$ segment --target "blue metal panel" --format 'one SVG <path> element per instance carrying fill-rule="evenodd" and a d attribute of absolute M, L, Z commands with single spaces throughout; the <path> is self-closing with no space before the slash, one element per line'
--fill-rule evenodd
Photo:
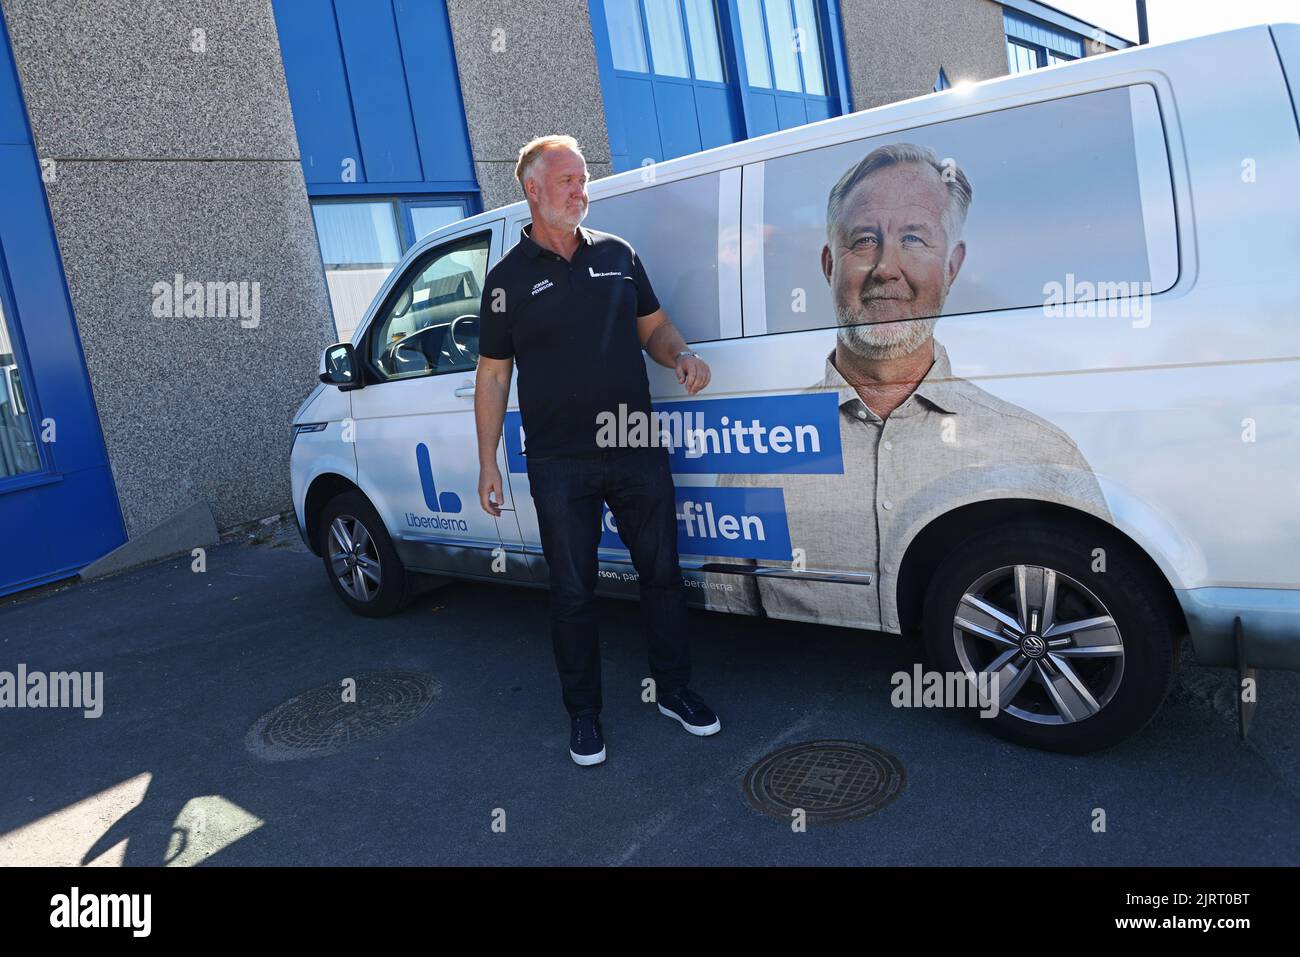
<path fill-rule="evenodd" d="M 758 136 L 777 131 L 782 128 L 778 122 L 777 109 L 774 95 L 766 92 L 758 92 L 750 88 L 747 97 L 747 115 L 751 124 L 748 132 L 750 137 Z"/>
<path fill-rule="evenodd" d="M 819 39 L 827 96 L 752 87 L 744 81 L 745 118 L 749 126 L 747 135 L 755 136 L 827 118 L 847 111 L 850 101 L 838 6 L 837 0 L 814 0 L 819 27 Z M 730 44 L 743 59 L 744 46 L 736 0 L 727 0 Z M 772 38 L 765 35 L 765 41 L 770 51 Z"/>
<path fill-rule="evenodd" d="M 718 23 L 722 67 L 727 83 L 688 77 L 672 77 L 615 68 L 609 41 L 609 28 L 605 0 L 589 0 L 593 35 L 615 172 L 637 167 L 646 158 L 661 160 L 743 139 L 746 134 L 745 106 L 735 79 L 744 69 L 730 40 L 729 7 L 735 0 L 719 0 Z M 688 30 L 682 34 L 687 54 L 693 50 Z"/>
<path fill-rule="evenodd" d="M 740 40 L 739 17 L 736 0 L 716 0 L 719 19 L 719 35 L 723 51 L 724 66 L 733 101 L 733 114 L 737 128 L 735 141 L 755 135 L 755 118 L 750 114 L 751 104 L 749 97 L 745 94 L 746 86 L 743 78 L 748 75 L 743 46 Z"/>
<path fill-rule="evenodd" d="M 608 136 L 611 153 L 611 163 L 615 173 L 631 168 L 630 157 L 631 150 L 627 142 L 625 110 L 621 95 L 621 78 L 615 72 L 608 36 L 608 27 L 604 7 L 604 0 L 589 0 L 589 11 Z"/>
<path fill-rule="evenodd" d="M 31 419 L 39 430 L 42 421 L 53 421 L 55 441 L 39 443 L 41 471 L 0 480 L 0 528 L 5 529 L 5 543 L 0 546 L 0 595 L 70 575 L 125 541 L 126 537 L 45 196 L 3 23 L 0 17 L 0 130 L 20 145 L 0 145 L 0 193 L 5 199 L 0 221 L 0 296 L 8 319 Z"/>
<path fill-rule="evenodd" d="M 445 3 L 428 0 L 394 0 L 393 9 L 398 31 L 425 180 L 475 180 L 475 175 L 464 113 L 451 31 Z"/>
<path fill-rule="evenodd" d="M 834 115 L 831 109 L 831 101 L 827 99 L 821 99 L 809 97 L 805 101 L 804 105 L 807 112 L 807 122 L 815 122 L 829 118 Z"/>
<path fill-rule="evenodd" d="M 666 158 L 663 146 L 660 139 L 655 97 L 652 88 L 652 81 L 648 78 L 635 78 L 621 72 L 616 78 L 614 86 L 616 93 L 615 108 L 621 113 L 625 154 L 622 154 L 622 167 L 615 163 L 615 171 L 635 168 L 648 158 L 658 162 Z"/>
<path fill-rule="evenodd" d="M 3 25 L 3 13 L 0 11 L 0 144 L 31 144 L 31 138 L 22 101 L 14 62 L 9 54 L 5 29 Z"/>
<path fill-rule="evenodd" d="M 364 183 L 366 178 L 359 148 L 347 75 L 331 0 L 274 0 L 273 7 L 276 18 L 280 45 L 305 178 L 309 188 L 316 183 L 342 183 L 346 160 L 351 159 L 356 182 Z"/>
<path fill-rule="evenodd" d="M 656 77 L 654 84 L 655 101 L 664 159 L 672 158 L 699 151 L 701 147 L 696 106 L 692 85 L 688 82 L 673 82 Z"/>
<path fill-rule="evenodd" d="M 789 96 L 777 94 L 776 99 L 777 118 L 781 129 L 786 129 L 805 124 L 808 120 L 803 96 Z"/>
<path fill-rule="evenodd" d="M 1091 38 L 1095 33 L 1106 45 L 1118 49 L 1134 46 L 1134 42 L 1116 35 L 1046 4 L 1031 0 L 999 0 L 1006 12 L 1017 11 L 1028 19 L 1043 23 L 1049 29 L 1057 30 L 1065 34 Z"/>
<path fill-rule="evenodd" d="M 1084 39 L 1079 35 L 1028 16 L 1024 14 L 1004 8 L 1004 22 L 1006 34 L 1011 37 L 1024 40 L 1037 46 L 1075 57 L 1082 57 L 1084 53 Z"/>
<path fill-rule="evenodd" d="M 709 88 L 696 84 L 695 97 L 699 120 L 699 133 L 702 150 L 731 143 L 744 138 L 744 132 L 735 114 L 733 92 L 725 88 Z"/>
<path fill-rule="evenodd" d="M 454 192 L 478 189 L 469 141 L 445 0 L 272 0 L 309 195 Z M 347 159 L 351 177 L 343 178 Z"/>
<path fill-rule="evenodd" d="M 390 3 L 377 4 L 372 0 L 335 0 L 335 9 L 368 183 L 421 180 L 423 175 L 397 30 Z"/>
<path fill-rule="evenodd" d="M 372 185 L 365 183 L 345 183 L 315 184 L 308 191 L 312 197 L 339 196 L 390 196 L 407 193 L 476 193 L 479 188 L 477 182 L 468 180 L 440 180 L 432 181 L 397 182 Z"/>
<path fill-rule="evenodd" d="M 853 112 L 852 100 L 847 70 L 847 63 L 844 53 L 844 44 L 838 0 L 825 0 L 824 10 L 827 33 L 826 40 L 828 68 L 830 75 L 828 82 L 828 90 L 837 94 L 836 98 L 837 102 L 827 104 L 826 109 L 833 115 L 843 115 Z"/>

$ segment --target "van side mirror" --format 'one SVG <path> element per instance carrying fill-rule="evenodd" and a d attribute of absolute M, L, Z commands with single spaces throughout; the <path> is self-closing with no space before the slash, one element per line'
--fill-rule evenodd
<path fill-rule="evenodd" d="M 341 392 L 362 387 L 360 371 L 354 347 L 351 343 L 335 343 L 323 350 L 320 366 L 319 377 L 321 382 L 339 387 Z"/>

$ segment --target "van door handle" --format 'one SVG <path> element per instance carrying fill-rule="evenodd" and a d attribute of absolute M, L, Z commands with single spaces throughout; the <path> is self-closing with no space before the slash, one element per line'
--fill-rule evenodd
<path fill-rule="evenodd" d="M 457 397 L 473 397 L 475 394 L 475 385 L 472 383 L 467 383 L 457 387 L 452 394 Z"/>

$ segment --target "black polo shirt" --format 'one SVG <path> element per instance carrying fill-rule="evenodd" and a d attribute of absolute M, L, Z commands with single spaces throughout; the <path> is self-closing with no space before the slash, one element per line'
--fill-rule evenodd
<path fill-rule="evenodd" d="M 638 257 L 630 245 L 615 235 L 578 227 L 581 240 L 570 262 L 531 240 L 529 226 L 525 226 L 519 242 L 487 274 L 480 309 L 479 354 L 492 359 L 514 359 L 518 367 L 518 395 L 528 454 L 538 457 L 596 452 L 597 416 L 606 410 L 618 417 L 620 405 L 650 415 L 649 387 L 636 320 L 659 309 L 659 303 Z"/>

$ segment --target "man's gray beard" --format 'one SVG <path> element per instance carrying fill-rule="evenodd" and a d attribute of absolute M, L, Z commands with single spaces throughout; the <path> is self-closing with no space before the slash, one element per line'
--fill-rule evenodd
<path fill-rule="evenodd" d="M 539 208 L 539 215 L 545 222 L 547 226 L 560 231 L 569 232 L 576 230 L 578 225 L 584 220 L 589 210 L 589 205 L 576 218 L 562 207 L 556 215 L 554 210 L 547 208 Z"/>
<path fill-rule="evenodd" d="M 865 322 L 860 313 L 852 313 L 837 307 L 836 312 L 839 328 L 838 333 L 839 341 L 852 352 L 864 359 L 879 360 L 896 359 L 910 354 L 923 345 L 932 335 L 939 317 L 876 323 Z"/>

